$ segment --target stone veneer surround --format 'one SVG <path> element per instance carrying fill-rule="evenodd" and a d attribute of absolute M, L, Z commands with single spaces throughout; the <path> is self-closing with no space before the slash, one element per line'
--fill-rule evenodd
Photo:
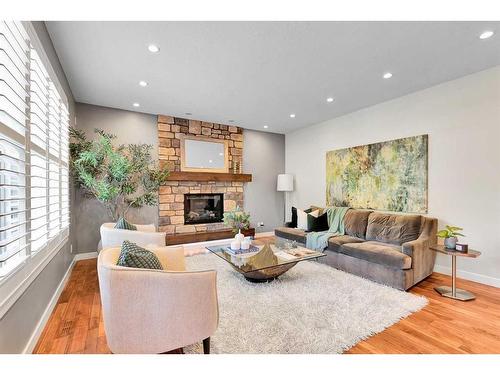
<path fill-rule="evenodd" d="M 189 225 L 184 225 L 184 194 L 217 193 L 224 193 L 224 212 L 233 210 L 238 206 L 243 207 L 243 182 L 188 181 L 167 181 L 164 186 L 160 186 L 159 197 L 159 230 L 171 234 L 192 233 L 218 230 L 224 228 L 224 223 L 213 223 Z M 184 135 L 207 137 L 227 140 L 229 148 L 229 163 L 236 160 L 242 164 L 243 144 L 243 129 L 239 127 L 168 116 L 158 115 L 159 161 L 161 166 L 165 166 L 171 171 L 180 171 L 180 138 Z"/>

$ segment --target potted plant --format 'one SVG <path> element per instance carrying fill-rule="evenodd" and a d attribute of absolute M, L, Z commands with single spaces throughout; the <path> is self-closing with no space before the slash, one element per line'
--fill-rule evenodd
<path fill-rule="evenodd" d="M 250 214 L 243 211 L 237 206 L 235 210 L 228 212 L 224 213 L 223 220 L 224 224 L 232 228 L 234 233 L 238 233 L 241 234 L 241 230 L 249 229 L 250 225 Z"/>
<path fill-rule="evenodd" d="M 458 231 L 464 230 L 463 229 L 463 228 L 452 226 L 446 225 L 445 229 L 441 230 L 437 232 L 437 236 L 444 239 L 444 246 L 449 249 L 455 249 L 457 240 L 457 236 L 464 236 L 463 234 Z"/>
<path fill-rule="evenodd" d="M 115 221 L 121 216 L 125 216 L 131 207 L 138 208 L 145 205 L 154 206 L 158 204 L 158 189 L 167 179 L 170 173 L 167 169 L 158 167 L 153 160 L 151 153 L 152 146 L 145 144 L 113 145 L 114 135 L 106 133 L 99 129 L 94 130 L 97 135 L 96 140 L 88 140 L 84 132 L 70 127 L 70 152 L 71 170 L 77 186 L 84 191 L 86 197 L 95 198 L 105 207 L 110 218 Z"/>

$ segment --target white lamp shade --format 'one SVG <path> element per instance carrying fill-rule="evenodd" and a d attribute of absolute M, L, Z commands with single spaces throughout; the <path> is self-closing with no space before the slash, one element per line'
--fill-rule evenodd
<path fill-rule="evenodd" d="M 294 190 L 293 179 L 293 175 L 291 174 L 280 174 L 278 175 L 277 184 L 277 191 L 287 191 L 289 192 Z"/>

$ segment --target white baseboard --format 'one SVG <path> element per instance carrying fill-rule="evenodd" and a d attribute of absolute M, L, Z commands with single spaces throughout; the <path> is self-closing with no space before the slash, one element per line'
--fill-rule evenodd
<path fill-rule="evenodd" d="M 500 287 L 500 278 L 496 278 L 471 272 L 461 270 L 457 270 L 457 277 L 476 282 L 497 287 Z M 451 267 L 439 265 L 434 265 L 434 271 L 442 274 L 451 275 Z"/>
<path fill-rule="evenodd" d="M 97 258 L 98 254 L 95 250 L 94 252 L 89 252 L 76 254 L 74 257 L 73 261 L 75 262 L 81 260 Z"/>

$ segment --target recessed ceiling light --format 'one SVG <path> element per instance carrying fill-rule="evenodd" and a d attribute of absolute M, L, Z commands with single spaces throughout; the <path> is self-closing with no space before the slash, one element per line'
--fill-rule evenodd
<path fill-rule="evenodd" d="M 153 53 L 155 53 L 159 52 L 160 48 L 156 45 L 155 44 L 151 44 L 148 46 L 148 50 Z"/>
<path fill-rule="evenodd" d="M 212 161 L 210 158 L 209 163 L 213 163 L 213 159 Z"/>
<path fill-rule="evenodd" d="M 325 100 L 329 103 L 330 103 L 334 101 L 334 98 L 332 97 L 330 97 Z"/>
<path fill-rule="evenodd" d="M 189 112 L 186 112 L 185 115 L 190 116 L 193 114 Z"/>
<path fill-rule="evenodd" d="M 383 77 L 384 79 L 388 79 L 392 77 L 392 73 L 388 72 L 384 74 Z"/>
<path fill-rule="evenodd" d="M 263 127 L 264 129 L 268 129 L 268 125 L 264 125 Z"/>
<path fill-rule="evenodd" d="M 134 105 L 132 106 L 136 107 L 140 107 L 140 104 L 136 102 L 132 104 Z"/>
<path fill-rule="evenodd" d="M 296 116 L 296 115 L 292 113 L 291 115 L 290 113 L 290 118 L 295 118 Z"/>
<path fill-rule="evenodd" d="M 219 156 L 223 156 L 223 155 L 222 151 L 220 154 L 219 152 Z"/>
<path fill-rule="evenodd" d="M 480 34 L 479 38 L 482 39 L 487 39 L 494 35 L 494 32 L 492 31 L 485 31 L 481 34 Z"/>
<path fill-rule="evenodd" d="M 145 87 L 149 84 L 145 81 L 141 81 L 143 80 L 139 81 L 139 85 L 142 87 Z"/>

